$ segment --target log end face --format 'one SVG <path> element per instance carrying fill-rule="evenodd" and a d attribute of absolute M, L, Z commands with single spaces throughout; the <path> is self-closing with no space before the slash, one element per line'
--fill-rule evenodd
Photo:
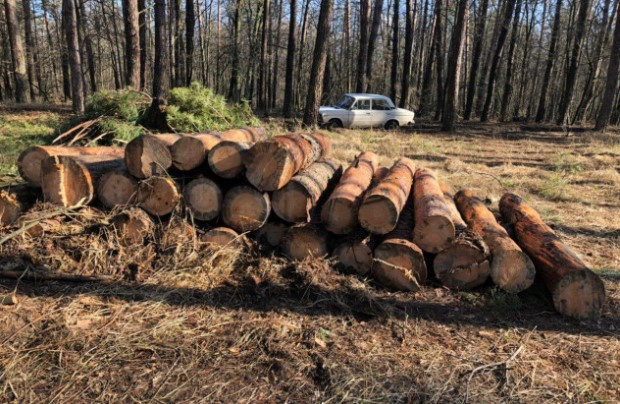
<path fill-rule="evenodd" d="M 520 250 L 511 250 L 496 252 L 493 256 L 491 264 L 491 276 L 494 283 L 502 289 L 509 293 L 518 293 L 530 287 L 534 283 L 536 273 L 534 265 L 529 256 Z"/>
<path fill-rule="evenodd" d="M 40 187 L 41 185 L 41 164 L 44 159 L 50 155 L 43 149 L 37 146 L 26 148 L 18 157 L 17 164 L 19 172 L 23 179 L 35 186 Z"/>
<path fill-rule="evenodd" d="M 397 206 L 395 206 L 391 199 L 381 195 L 374 195 L 365 200 L 362 204 L 359 210 L 358 215 L 359 222 L 364 229 L 374 234 L 387 234 L 395 228 L 398 221 L 399 212 Z"/>
<path fill-rule="evenodd" d="M 164 216 L 171 213 L 177 205 L 180 200 L 180 196 L 173 180 L 166 177 L 151 177 L 140 183 L 137 194 L 137 201 L 140 207 L 149 213 L 156 216 Z"/>
<path fill-rule="evenodd" d="M 251 148 L 244 158 L 244 163 L 246 170 L 246 177 L 249 182 L 261 191 L 275 191 L 285 186 L 295 173 L 295 168 L 290 156 L 285 149 L 281 149 L 276 142 L 265 141 L 257 143 Z"/>
<path fill-rule="evenodd" d="M 490 259 L 484 252 L 477 248 L 468 245 L 454 244 L 436 255 L 433 261 L 433 268 L 436 276 L 440 282 L 448 288 L 462 290 L 468 290 L 481 285 L 486 282 L 490 275 Z"/>
<path fill-rule="evenodd" d="M 553 292 L 553 301 L 555 309 L 564 315 L 580 319 L 590 319 L 598 317 L 605 300 L 605 294 L 604 285 L 600 278 L 590 270 L 584 270 L 570 273 L 563 277 Z"/>
<path fill-rule="evenodd" d="M 153 223 L 149 216 L 142 210 L 138 208 L 134 208 L 121 213 L 112 219 L 111 224 L 116 233 L 119 240 L 124 246 L 143 244 L 145 237 L 153 231 Z"/>
<path fill-rule="evenodd" d="M 300 261 L 309 258 L 322 257 L 328 255 L 327 235 L 323 230 L 311 225 L 301 225 L 292 227 L 289 229 L 283 238 L 282 249 L 285 255 L 291 259 Z"/>
<path fill-rule="evenodd" d="M 397 290 L 416 291 L 420 289 L 420 285 L 425 282 L 426 278 L 427 270 L 422 251 L 414 244 L 406 240 L 392 239 L 384 242 L 375 249 L 372 269 L 372 273 L 379 283 L 387 287 L 393 288 Z"/>
<path fill-rule="evenodd" d="M 135 180 L 125 173 L 113 171 L 105 174 L 100 178 L 97 189 L 97 193 L 99 200 L 106 208 L 111 209 L 116 206 L 132 204 L 135 198 L 138 186 Z"/>
<path fill-rule="evenodd" d="M 218 227 L 210 230 L 205 233 L 202 237 L 202 241 L 209 245 L 213 247 L 224 248 L 238 248 L 241 244 L 241 239 L 238 233 L 233 230 L 229 228 L 223 227 Z"/>
<path fill-rule="evenodd" d="M 197 138 L 193 136 L 183 136 L 174 143 L 170 149 L 173 166 L 179 170 L 184 171 L 189 171 L 198 168 L 205 161 L 206 155 L 205 148 L 202 142 Z"/>
<path fill-rule="evenodd" d="M 238 186 L 228 191 L 224 197 L 222 213 L 222 220 L 235 231 L 244 232 L 256 230 L 265 224 L 271 210 L 271 204 L 268 194 L 256 190 L 248 186 Z"/>
<path fill-rule="evenodd" d="M 211 169 L 214 173 L 220 177 L 228 179 L 238 176 L 244 169 L 241 150 L 228 142 L 222 143 L 210 151 L 208 155 L 208 162 Z"/>
<path fill-rule="evenodd" d="M 200 178 L 190 182 L 183 191 L 183 195 L 185 203 L 195 219 L 203 221 L 207 221 L 215 219 L 219 214 L 221 210 L 223 201 L 223 196 L 219 187 L 212 181 L 206 178 Z"/>
<path fill-rule="evenodd" d="M 415 223 L 413 235 L 414 242 L 423 250 L 430 253 L 438 253 L 449 247 L 453 242 L 455 238 L 455 227 L 452 221 L 448 216 L 440 215 L 425 217 L 422 223 Z"/>
<path fill-rule="evenodd" d="M 172 157 L 169 149 L 162 141 L 151 135 L 145 135 L 136 138 L 127 144 L 125 151 L 125 165 L 130 174 L 137 178 L 143 179 L 153 176 L 165 174 L 167 170 L 172 164 Z"/>
<path fill-rule="evenodd" d="M 272 207 L 277 216 L 288 222 L 295 223 L 307 222 L 309 218 L 310 197 L 303 187 L 293 181 L 283 188 L 273 193 Z"/>
<path fill-rule="evenodd" d="M 333 255 L 347 272 L 354 272 L 360 275 L 367 275 L 371 270 L 373 263 L 373 253 L 369 246 L 361 242 L 346 242 L 341 244 L 334 250 Z"/>
<path fill-rule="evenodd" d="M 347 234 L 353 231 L 358 227 L 359 223 L 357 218 L 358 214 L 355 203 L 349 199 L 341 198 L 335 198 L 329 200 L 323 207 L 321 213 L 321 221 L 325 228 L 332 233 L 342 235 Z"/>
<path fill-rule="evenodd" d="M 84 165 L 67 156 L 52 156 L 43 160 L 41 164 L 41 183 L 42 191 L 45 200 L 50 202 L 67 208 L 71 208 L 88 204 L 93 199 L 94 191 L 92 180 L 90 174 Z"/>

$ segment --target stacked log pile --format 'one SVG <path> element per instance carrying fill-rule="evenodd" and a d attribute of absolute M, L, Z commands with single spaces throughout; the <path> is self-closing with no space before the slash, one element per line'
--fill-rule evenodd
<path fill-rule="evenodd" d="M 38 146 L 27 149 L 18 158 L 18 169 L 26 183 L 0 189 L 0 225 L 12 224 L 39 199 L 69 208 L 92 204 L 114 212 L 109 224 L 123 245 L 143 245 L 157 222 L 164 222 L 179 214 L 186 214 L 196 226 L 207 230 L 200 239 L 216 247 L 243 248 L 245 235 L 251 236 L 269 250 L 277 250 L 293 261 L 329 256 L 344 271 L 372 277 L 387 288 L 406 291 L 418 291 L 432 277 L 448 288 L 466 290 L 491 282 L 509 293 L 517 293 L 531 287 L 537 271 L 552 295 L 555 308 L 561 313 L 578 318 L 594 317 L 599 313 L 605 294 L 602 282 L 542 221 L 539 215 L 516 195 L 506 193 L 500 203 L 502 223 L 514 229 L 514 240 L 486 205 L 469 190 L 455 191 L 439 181 L 435 173 L 406 158 L 399 158 L 389 167 L 379 166 L 379 156 L 371 152 L 361 153 L 344 171 L 341 163 L 329 156 L 331 142 L 322 132 L 294 133 L 270 137 L 262 128 L 246 128 L 217 133 L 144 135 L 132 140 L 125 148 Z"/>

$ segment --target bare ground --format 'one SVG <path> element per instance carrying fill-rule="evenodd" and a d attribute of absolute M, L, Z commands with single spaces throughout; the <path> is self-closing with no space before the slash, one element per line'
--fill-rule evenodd
<path fill-rule="evenodd" d="M 437 169 L 445 180 L 457 188 L 471 187 L 494 205 L 505 190 L 517 191 L 535 206 L 560 235 L 604 280 L 608 297 L 600 320 L 584 322 L 564 318 L 554 312 L 548 295 L 540 284 L 515 297 L 487 285 L 471 292 L 452 292 L 432 282 L 419 293 L 391 293 L 370 280 L 338 273 L 327 259 L 292 264 L 251 244 L 246 251 L 208 251 L 197 237 L 180 232 L 175 224 L 163 224 L 146 247 L 123 248 L 103 224 L 109 215 L 90 209 L 61 215 L 63 225 L 39 237 L 19 235 L 0 246 L 0 270 L 29 268 L 29 277 L 49 268 L 64 274 L 102 275 L 103 280 L 91 282 L 0 280 L 0 294 L 16 290 L 18 305 L 0 307 L 0 402 L 156 401 L 327 402 L 353 401 L 382 402 L 618 401 L 620 389 L 620 134 L 596 135 L 581 131 L 563 132 L 547 128 L 471 124 L 454 134 L 439 133 L 434 125 L 419 125 L 414 132 L 344 131 L 333 134 L 336 157 L 349 162 L 361 150 L 377 150 L 386 166 L 397 156 L 407 155 L 422 165 Z M 40 205 L 36 215 L 55 215 L 57 208 Z M 0 239 L 16 229 L 0 229 Z"/>

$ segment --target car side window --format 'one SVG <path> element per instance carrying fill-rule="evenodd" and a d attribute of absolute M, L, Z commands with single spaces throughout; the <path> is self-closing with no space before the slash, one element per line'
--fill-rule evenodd
<path fill-rule="evenodd" d="M 390 110 L 392 109 L 390 105 L 388 104 L 386 100 L 379 98 L 377 99 L 373 99 L 372 105 L 372 109 L 375 110 Z"/>
<path fill-rule="evenodd" d="M 357 102 L 353 108 L 353 109 L 360 110 L 370 110 L 370 99 L 361 99 L 357 101 Z"/>

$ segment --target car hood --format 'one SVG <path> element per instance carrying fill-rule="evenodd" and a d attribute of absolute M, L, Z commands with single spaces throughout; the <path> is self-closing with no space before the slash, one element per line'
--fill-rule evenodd
<path fill-rule="evenodd" d="M 341 108 L 338 108 L 330 106 L 320 106 L 319 111 L 319 113 L 339 112 L 343 112 L 347 110 L 345 110 Z"/>

